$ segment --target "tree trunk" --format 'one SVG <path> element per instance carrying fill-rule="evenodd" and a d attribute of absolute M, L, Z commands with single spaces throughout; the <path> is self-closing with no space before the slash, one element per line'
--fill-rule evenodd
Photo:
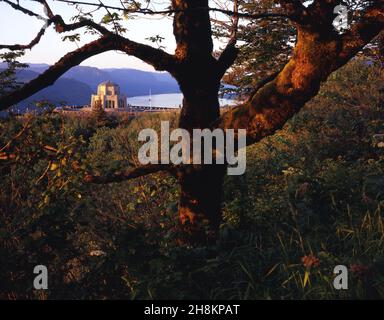
<path fill-rule="evenodd" d="M 201 129 L 210 128 L 212 123 L 220 117 L 218 94 L 221 75 L 218 61 L 212 56 L 213 46 L 211 24 L 208 10 L 197 10 L 201 8 L 208 8 L 208 0 L 172 0 L 172 8 L 179 11 L 174 15 L 173 30 L 177 45 L 175 56 L 178 62 L 173 74 L 178 82 L 184 98 L 179 123 L 179 128 L 186 129 L 192 137 L 193 129 Z M 221 199 L 223 179 L 225 171 L 225 165 L 207 164 L 191 164 L 178 169 L 177 174 L 180 186 L 179 215 L 184 235 L 190 236 L 190 240 L 201 242 L 205 241 L 204 232 L 204 224 L 206 220 L 213 230 L 217 230 L 221 219 Z"/>
<path fill-rule="evenodd" d="M 223 180 L 225 173 L 225 165 L 219 165 L 213 164 L 211 165 L 201 165 L 189 166 L 179 173 L 180 194 L 179 205 L 179 217 L 183 230 L 192 242 L 203 242 L 208 240 L 207 236 L 216 234 L 221 221 L 221 205 L 223 186 Z"/>
<path fill-rule="evenodd" d="M 225 174 L 226 166 L 215 164 L 215 159 L 213 159 L 213 164 L 193 164 L 182 167 L 178 172 L 178 178 L 180 186 L 179 213 L 179 217 L 184 235 L 188 237 L 190 242 L 205 242 L 207 239 L 207 234 L 215 234 L 218 229 L 221 219 L 221 206 L 223 183 L 223 179 Z M 220 83 L 219 78 L 213 71 L 210 75 L 205 68 L 200 65 L 194 68 L 180 79 L 179 83 L 184 96 L 182 108 L 179 121 L 179 127 L 187 130 L 192 137 L 193 129 L 209 129 L 212 122 L 218 119 L 220 115 L 218 93 Z M 204 150 L 201 150 L 201 156 L 203 161 Z M 206 233 L 207 227 L 209 227 L 210 232 Z"/>

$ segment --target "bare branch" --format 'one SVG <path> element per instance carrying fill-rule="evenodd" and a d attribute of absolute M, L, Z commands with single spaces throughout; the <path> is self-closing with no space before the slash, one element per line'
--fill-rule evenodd
<path fill-rule="evenodd" d="M 105 35 L 111 33 L 108 29 L 98 24 L 91 20 L 87 19 L 82 19 L 81 21 L 71 24 L 66 24 L 63 19 L 60 15 L 55 15 L 48 4 L 46 0 L 32 0 L 34 1 L 42 4 L 46 10 L 49 20 L 55 24 L 56 30 L 59 33 L 71 31 L 84 27 L 90 27 L 98 31 L 102 34 Z"/>
<path fill-rule="evenodd" d="M 114 41 L 109 37 L 105 36 L 63 56 L 56 64 L 52 66 L 33 80 L 32 80 L 19 89 L 0 97 L 0 110 L 4 110 L 13 105 L 25 99 L 44 88 L 52 84 L 62 75 L 71 68 L 79 64 L 86 59 L 94 55 L 110 50 L 114 49 L 115 45 Z"/>
<path fill-rule="evenodd" d="M 235 61 L 238 55 L 239 51 L 239 50 L 236 46 L 236 41 L 230 41 L 227 45 L 226 47 L 221 54 L 218 60 L 218 66 L 220 74 L 220 78 L 224 75 L 226 71 L 230 68 Z"/>
<path fill-rule="evenodd" d="M 21 88 L 0 97 L 0 110 L 4 110 L 13 105 L 25 99 L 44 88 L 52 84 L 69 69 L 79 64 L 90 57 L 111 50 L 119 50 L 136 57 L 152 65 L 158 70 L 165 70 L 173 73 L 175 66 L 175 60 L 173 56 L 159 49 L 154 48 L 150 46 L 138 43 L 114 34 L 108 34 L 76 50 L 65 55 L 59 61 L 37 77 L 26 84 Z"/>
<path fill-rule="evenodd" d="M 102 8 L 104 8 L 108 14 L 112 19 L 113 24 L 114 28 L 115 34 L 119 34 L 117 24 L 111 13 L 111 12 L 104 4 L 101 0 L 99 0 L 99 2 Z"/>
<path fill-rule="evenodd" d="M 14 51 L 17 50 L 22 50 L 31 49 L 37 44 L 38 44 L 45 32 L 46 28 L 45 25 L 38 33 L 34 39 L 28 44 L 24 45 L 20 44 L 8 45 L 0 45 L 0 49 L 6 49 Z"/>
<path fill-rule="evenodd" d="M 120 172 L 116 172 L 110 175 L 102 176 L 91 175 L 89 174 L 84 177 L 84 181 L 88 183 L 102 184 L 122 182 L 155 173 L 161 171 L 174 172 L 174 165 L 149 164 L 147 165 L 132 168 L 125 171 Z"/>
<path fill-rule="evenodd" d="M 23 12 L 23 13 L 33 17 L 38 17 L 36 18 L 42 19 L 42 17 L 38 14 L 34 13 L 34 12 L 19 5 L 19 3 L 13 3 L 12 1 L 6 0 L 0 0 L 0 2 L 3 2 L 9 5 L 13 8 L 19 11 Z"/>
<path fill-rule="evenodd" d="M 234 62 L 238 56 L 239 50 L 236 46 L 237 40 L 237 34 L 239 21 L 239 17 L 238 13 L 239 9 L 238 0 L 234 0 L 234 7 L 233 12 L 235 13 L 232 19 L 232 29 L 229 40 L 225 48 L 218 59 L 219 67 L 221 73 L 220 77 L 222 77 L 226 71 Z"/>
<path fill-rule="evenodd" d="M 236 32 L 238 23 L 240 17 L 252 19 L 286 17 L 279 13 L 264 13 L 256 14 L 238 13 L 238 4 L 236 0 L 233 11 L 217 8 L 203 7 L 199 7 L 182 10 L 175 10 L 177 9 L 156 11 L 146 8 L 142 9 L 137 6 L 137 8 L 133 10 L 127 10 L 124 6 L 120 7 L 110 6 L 106 5 L 102 2 L 98 3 L 89 3 L 81 1 L 59 0 L 56 1 L 72 4 L 80 4 L 90 6 L 95 6 L 99 8 L 104 8 L 110 13 L 109 9 L 118 10 L 123 10 L 124 12 L 128 12 L 154 15 L 155 14 L 168 14 L 194 10 L 208 10 L 225 14 L 233 17 L 233 31 L 227 47 L 227 52 L 223 52 L 222 67 L 225 71 L 232 64 L 238 53 L 235 47 Z M 34 39 L 28 44 L 24 45 L 20 44 L 8 45 L 0 45 L 0 49 L 18 50 L 31 49 L 40 41 L 45 32 L 45 30 L 50 24 L 54 23 L 56 31 L 60 33 L 71 31 L 84 27 L 89 27 L 98 31 L 104 35 L 111 33 L 108 29 L 88 19 L 83 19 L 78 22 L 70 24 L 65 23 L 63 19 L 60 15 L 55 15 L 48 4 L 46 0 L 31 0 L 42 4 L 46 10 L 47 15 L 49 19 L 45 19 L 39 15 L 28 9 L 23 7 L 18 3 L 14 3 L 8 0 L 0 0 L 11 6 L 13 8 L 26 14 L 46 21 L 46 25 L 42 28 Z M 115 24 L 114 26 L 116 35 L 117 33 L 117 29 Z"/>
<path fill-rule="evenodd" d="M 279 13 L 267 12 L 263 13 L 249 14 L 248 13 L 236 12 L 229 10 L 220 9 L 216 8 L 211 8 L 207 7 L 209 8 L 200 8 L 195 10 L 208 10 L 213 12 L 217 12 L 225 14 L 229 16 L 235 16 L 239 18 L 253 19 L 274 18 L 288 18 L 287 14 Z"/>
<path fill-rule="evenodd" d="M 11 106 L 25 99 L 44 88 L 52 84 L 62 75 L 71 68 L 79 64 L 83 61 L 90 57 L 109 50 L 119 50 L 136 57 L 153 66 L 158 70 L 165 70 L 172 73 L 175 65 L 175 61 L 173 56 L 153 47 L 135 42 L 121 36 L 114 34 L 107 29 L 88 19 L 84 19 L 78 22 L 71 24 L 66 24 L 63 20 L 61 16 L 54 14 L 45 0 L 35 0 L 44 6 L 49 19 L 48 24 L 55 23 L 56 31 L 60 33 L 70 31 L 87 26 L 97 30 L 105 36 L 84 46 L 66 55 L 42 74 L 19 89 L 9 93 L 0 97 L 0 110 L 4 110 Z M 35 38 L 27 45 L 2 45 L 0 48 L 5 48 L 13 50 L 32 48 L 35 44 L 39 42 L 45 31 L 44 27 Z M 30 15 L 40 17 L 34 13 L 22 7 L 7 0 L 3 0 L 8 4 L 18 10 L 26 13 Z"/>
<path fill-rule="evenodd" d="M 107 29 L 90 20 L 86 19 L 80 21 L 76 23 L 70 24 L 66 24 L 63 20 L 61 16 L 56 15 L 49 19 L 46 25 L 44 25 L 36 36 L 29 44 L 25 45 L 20 44 L 8 45 L 0 45 L 0 49 L 8 49 L 13 51 L 18 50 L 32 49 L 36 45 L 39 43 L 47 28 L 50 24 L 54 23 L 56 28 L 57 33 L 61 33 L 71 31 L 84 27 L 90 27 L 98 31 L 102 34 L 106 35 L 112 33 Z"/>
<path fill-rule="evenodd" d="M 177 67 L 176 60 L 173 55 L 169 54 L 162 50 L 157 48 L 132 41 L 124 37 L 120 36 L 115 36 L 116 40 L 116 49 L 124 52 L 130 55 L 134 56 L 147 63 L 153 66 L 156 70 L 161 71 L 167 71 L 172 74 L 174 74 L 174 72 Z"/>
<path fill-rule="evenodd" d="M 235 14 L 234 15 L 232 21 L 232 30 L 229 42 L 230 43 L 234 42 L 235 44 L 237 41 L 237 35 L 239 20 L 239 14 L 238 16 L 239 9 L 238 0 L 234 0 L 234 8 L 233 10 Z"/>
<path fill-rule="evenodd" d="M 204 7 L 198 7 L 191 9 L 184 10 L 182 9 L 153 10 L 147 8 L 141 9 L 138 8 L 130 10 L 123 7 L 110 6 L 106 5 L 104 7 L 112 10 L 123 11 L 127 13 L 131 13 L 147 15 L 167 14 L 171 14 L 184 12 L 188 11 L 209 11 L 222 13 L 230 16 L 234 16 L 236 15 L 241 18 L 253 19 L 268 18 L 274 18 L 278 17 L 287 18 L 286 14 L 276 13 L 266 13 L 252 14 L 237 12 L 232 11 L 218 8 Z M 71 4 L 78 4 L 88 6 L 100 7 L 100 4 L 81 1 L 69 0 L 57 0 L 55 1 Z"/>
<path fill-rule="evenodd" d="M 56 31 L 60 33 L 65 32 L 71 31 L 84 27 L 90 27 L 98 31 L 102 34 L 104 35 L 109 34 L 111 34 L 111 31 L 110 31 L 106 28 L 98 24 L 93 21 L 88 19 L 84 19 L 78 22 L 71 24 L 66 24 L 63 20 L 61 16 L 57 15 L 55 15 L 52 19 L 55 24 L 56 28 Z"/>
<path fill-rule="evenodd" d="M 84 27 L 89 27 L 94 29 L 105 35 L 111 33 L 109 30 L 98 24 L 88 19 L 84 19 L 78 22 L 71 24 L 66 24 L 63 19 L 60 15 L 54 15 L 52 11 L 49 6 L 45 0 L 32 0 L 40 3 L 45 7 L 48 18 L 49 19 L 45 19 L 39 15 L 19 5 L 7 0 L 0 0 L 4 2 L 9 5 L 16 10 L 24 13 L 31 16 L 36 17 L 41 20 L 45 20 L 46 22 L 33 40 L 28 44 L 24 45 L 20 44 L 8 45 L 0 45 L 0 49 L 19 50 L 32 49 L 35 45 L 39 43 L 47 28 L 53 23 L 55 25 L 57 33 L 61 33 L 75 30 Z"/>

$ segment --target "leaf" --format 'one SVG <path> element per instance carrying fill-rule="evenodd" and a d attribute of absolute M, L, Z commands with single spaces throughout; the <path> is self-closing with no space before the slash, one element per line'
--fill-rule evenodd
<path fill-rule="evenodd" d="M 80 34 L 77 33 L 77 34 L 70 35 L 62 37 L 63 42 L 64 41 L 69 40 L 71 42 L 80 41 Z"/>
<path fill-rule="evenodd" d="M 307 283 L 310 282 L 309 273 L 310 272 L 306 271 L 304 276 L 303 287 L 304 288 L 305 288 Z"/>
<path fill-rule="evenodd" d="M 49 169 L 51 170 L 49 171 L 54 171 L 58 169 L 58 167 L 59 167 L 57 163 L 53 163 L 51 164 Z"/>

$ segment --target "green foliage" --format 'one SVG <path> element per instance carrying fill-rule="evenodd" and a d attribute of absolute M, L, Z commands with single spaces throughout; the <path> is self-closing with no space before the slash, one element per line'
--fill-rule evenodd
<path fill-rule="evenodd" d="M 0 61 L 1 61 L 7 64 L 7 68 L 0 70 L 0 95 L 14 90 L 18 88 L 22 84 L 16 80 L 16 73 L 18 69 L 22 69 L 27 68 L 26 64 L 18 62 L 17 59 L 23 56 L 24 52 L 20 51 L 9 51 L 11 52 L 0 53 Z"/>
<path fill-rule="evenodd" d="M 92 115 L 95 121 L 95 124 L 99 127 L 106 126 L 109 122 L 109 120 L 106 112 L 103 108 L 101 102 L 102 101 L 97 101 L 93 107 L 92 111 Z"/>
<path fill-rule="evenodd" d="M 236 86 L 235 91 L 240 94 L 246 94 L 256 86 L 258 82 L 274 73 L 278 71 L 283 67 L 290 57 L 293 45 L 296 39 L 296 32 L 294 27 L 285 19 L 268 19 L 247 20 L 239 25 L 237 34 L 238 44 L 240 51 L 235 63 L 227 73 L 224 78 L 224 82 Z M 255 1 L 243 0 L 239 2 L 239 7 L 242 12 L 253 14 L 278 10 L 276 1 L 267 0 Z M 224 28 L 220 23 L 215 29 L 215 34 L 218 38 L 224 36 L 231 31 Z M 227 89 L 223 92 L 230 90 Z"/>
<path fill-rule="evenodd" d="M 63 42 L 64 41 L 69 40 L 71 42 L 81 41 L 80 40 L 80 34 L 78 33 L 70 35 L 69 35 L 62 37 Z"/>
<path fill-rule="evenodd" d="M 160 49 L 165 49 L 165 47 L 161 45 L 161 44 L 165 38 L 159 35 L 154 35 L 156 36 L 152 36 L 145 39 L 147 40 L 155 44 L 156 44 L 156 46 Z"/>
<path fill-rule="evenodd" d="M 383 93 L 383 69 L 356 59 L 325 82 L 318 97 L 311 102 L 279 132 L 247 149 L 247 173 L 242 176 L 233 176 L 225 178 L 224 217 L 217 242 L 208 246 L 192 247 L 179 243 L 176 230 L 178 189 L 174 178 L 161 173 L 118 184 L 90 185 L 83 182 L 84 173 L 107 173 L 125 169 L 134 161 L 138 150 L 137 133 L 142 128 L 152 127 L 159 131 L 161 120 L 171 119 L 171 126 L 177 126 L 177 113 L 145 114 L 139 117 L 119 118 L 114 126 L 97 126 L 93 117 L 62 116 L 54 113 L 0 120 L 0 174 L 2 182 L 0 189 L 0 298 L 57 298 L 116 298 L 139 299 L 169 298 L 252 299 L 363 299 L 384 297 L 383 247 L 384 229 L 383 215 L 384 199 L 384 150 L 372 137 L 384 131 Z M 42 295 L 32 289 L 31 274 L 35 264 L 46 264 L 50 271 L 50 289 Z M 333 268 L 339 264 L 347 265 L 350 271 L 349 290 L 336 291 L 333 287 Z"/>
<path fill-rule="evenodd" d="M 100 22 L 100 24 L 109 25 L 113 26 L 115 32 L 118 33 L 123 33 L 127 31 L 127 29 L 122 26 L 120 22 L 121 22 L 122 18 L 119 13 L 115 12 L 112 12 L 108 11 L 108 13 L 104 15 Z"/>

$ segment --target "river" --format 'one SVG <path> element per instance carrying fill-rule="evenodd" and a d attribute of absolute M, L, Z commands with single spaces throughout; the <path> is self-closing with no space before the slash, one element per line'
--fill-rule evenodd
<path fill-rule="evenodd" d="M 134 106 L 150 106 L 151 103 L 150 100 L 151 97 L 153 107 L 170 107 L 178 108 L 182 103 L 183 97 L 181 93 L 172 93 L 170 94 L 157 94 L 150 96 L 149 95 L 145 96 L 141 96 L 131 97 L 127 98 L 128 103 Z M 236 102 L 230 99 L 219 99 L 221 106 L 232 105 Z"/>

